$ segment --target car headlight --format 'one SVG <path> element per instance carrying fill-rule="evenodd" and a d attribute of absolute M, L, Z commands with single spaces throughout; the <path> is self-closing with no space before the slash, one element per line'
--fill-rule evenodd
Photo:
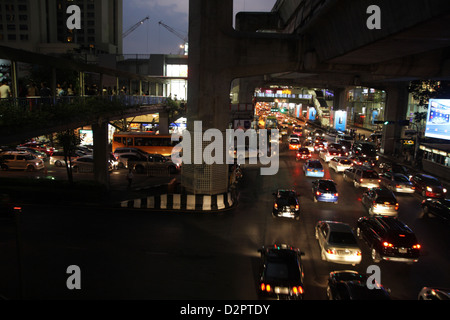
<path fill-rule="evenodd" d="M 443 192 L 446 193 L 447 191 L 447 189 L 445 188 L 443 188 Z"/>
<path fill-rule="evenodd" d="M 428 192 L 432 192 L 432 188 L 427 186 L 426 189 Z"/>

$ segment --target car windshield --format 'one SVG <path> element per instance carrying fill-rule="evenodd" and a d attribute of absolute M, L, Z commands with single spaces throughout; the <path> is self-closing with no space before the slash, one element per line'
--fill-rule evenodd
<path fill-rule="evenodd" d="M 329 238 L 329 243 L 335 244 L 346 245 L 356 245 L 357 243 L 355 238 L 353 234 L 349 232 L 331 232 Z"/>
<path fill-rule="evenodd" d="M 299 144 L 299 140 L 295 139 L 292 139 L 290 143 L 293 144 Z"/>
<path fill-rule="evenodd" d="M 363 171 L 362 174 L 362 178 L 371 179 L 376 179 L 378 178 L 378 174 L 374 171 Z"/>

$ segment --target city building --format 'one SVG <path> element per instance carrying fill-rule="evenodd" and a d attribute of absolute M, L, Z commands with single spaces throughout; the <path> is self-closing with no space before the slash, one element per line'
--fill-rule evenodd
<path fill-rule="evenodd" d="M 46 54 L 55 53 L 63 53 L 70 51 L 95 55 L 101 53 L 122 54 L 123 0 L 6 0 L 1 0 L 0 5 L 0 45 Z M 81 29 L 68 30 L 67 21 L 73 14 L 66 9 L 73 4 L 80 8 Z"/>

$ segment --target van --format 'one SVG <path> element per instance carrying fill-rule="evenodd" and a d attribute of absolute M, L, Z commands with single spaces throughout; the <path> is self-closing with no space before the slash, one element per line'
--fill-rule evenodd
<path fill-rule="evenodd" d="M 34 171 L 44 169 L 44 164 L 43 160 L 28 152 L 18 151 L 7 151 L 0 154 L 0 165 L 3 171 L 4 170 L 12 169 L 19 170 Z"/>

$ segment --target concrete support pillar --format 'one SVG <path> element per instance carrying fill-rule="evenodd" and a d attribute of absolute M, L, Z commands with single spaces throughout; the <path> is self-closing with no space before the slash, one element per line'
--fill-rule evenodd
<path fill-rule="evenodd" d="M 95 181 L 108 187 L 109 187 L 109 177 L 108 162 L 109 158 L 108 141 L 108 122 L 98 121 L 100 122 L 92 124 L 94 144 L 93 156 L 94 158 L 94 177 Z"/>
<path fill-rule="evenodd" d="M 336 88 L 332 91 L 334 91 L 333 108 L 333 110 L 344 110 L 345 112 L 347 105 L 346 106 L 347 99 L 347 95 L 348 89 L 346 88 Z"/>
<path fill-rule="evenodd" d="M 399 139 L 401 138 L 402 126 L 400 126 L 398 122 L 406 119 L 406 115 L 408 104 L 408 85 L 403 83 L 402 84 L 394 85 L 386 88 L 387 96 L 386 106 L 384 114 L 384 121 L 396 121 L 396 123 L 384 125 L 383 130 L 383 136 L 380 151 L 385 154 L 395 154 L 400 152 L 401 146 Z"/>
<path fill-rule="evenodd" d="M 18 77 L 17 62 L 15 61 L 11 61 L 11 67 L 12 85 L 12 94 L 14 98 L 18 98 Z"/>
<path fill-rule="evenodd" d="M 166 112 L 160 112 L 159 115 L 159 134 L 164 135 L 168 135 L 169 133 L 169 124 L 170 126 L 169 119 L 169 114 Z"/>

